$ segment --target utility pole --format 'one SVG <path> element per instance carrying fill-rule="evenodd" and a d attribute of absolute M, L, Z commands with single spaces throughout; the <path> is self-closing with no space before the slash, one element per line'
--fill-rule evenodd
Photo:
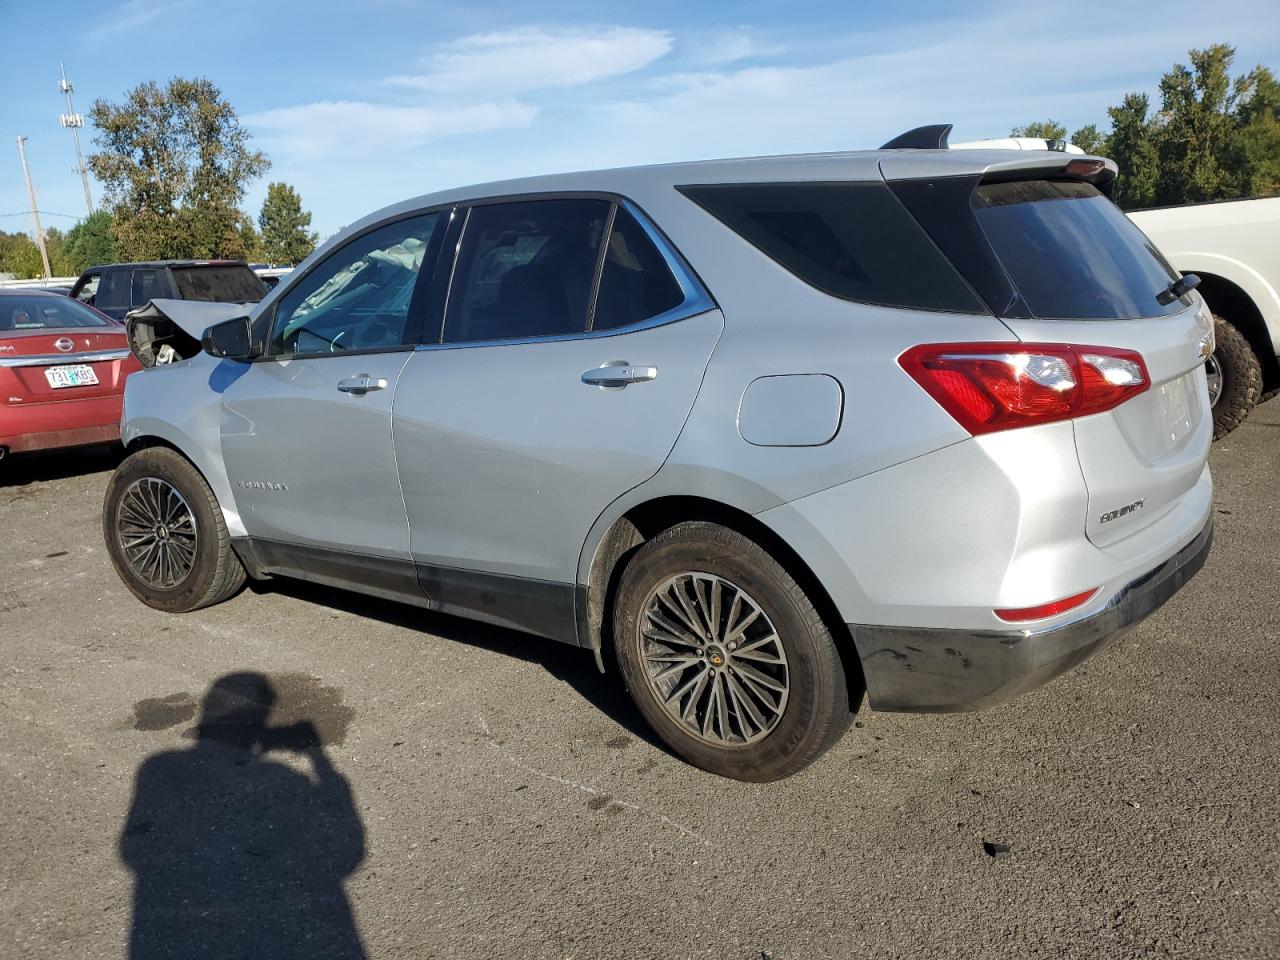
<path fill-rule="evenodd" d="M 19 151 L 30 202 L 31 211 L 35 226 L 36 241 L 40 251 L 43 265 L 43 271 L 45 280 L 51 278 L 51 270 L 46 247 L 44 234 L 38 211 L 35 189 L 32 183 L 26 158 L 24 144 L 27 137 L 19 135 L 17 139 Z"/>
<path fill-rule="evenodd" d="M 60 61 L 61 78 L 59 84 L 59 90 L 65 95 L 68 113 L 60 114 L 60 126 L 71 129 L 76 155 L 76 170 L 81 177 L 86 205 L 89 215 L 95 213 L 89 185 L 88 173 L 83 161 L 78 135 L 78 130 L 83 127 L 84 121 L 83 116 L 74 111 L 71 95 L 75 86 L 67 79 L 64 64 Z"/>

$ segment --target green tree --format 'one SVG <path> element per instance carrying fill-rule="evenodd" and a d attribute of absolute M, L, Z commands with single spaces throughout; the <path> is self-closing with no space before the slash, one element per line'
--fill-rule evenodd
<path fill-rule="evenodd" d="M 1244 88 L 1238 102 L 1235 162 L 1240 165 L 1244 193 L 1251 196 L 1266 196 L 1280 193 L 1280 84 L 1271 70 L 1258 66 L 1244 78 Z"/>
<path fill-rule="evenodd" d="M 250 136 L 216 86 L 206 79 L 173 78 L 164 88 L 151 81 L 136 87 L 118 104 L 99 99 L 90 112 L 97 131 L 94 142 L 102 149 L 89 157 L 90 168 L 105 187 L 105 202 L 114 218 L 117 253 L 125 259 L 230 256 L 241 242 L 239 228 L 243 215 L 238 207 L 250 182 L 270 168 L 266 155 L 249 147 Z"/>
<path fill-rule="evenodd" d="M 318 233 L 309 230 L 313 215 L 302 209 L 300 196 L 294 188 L 283 182 L 270 183 L 258 220 L 261 233 L 263 254 L 268 263 L 296 265 L 314 250 L 318 239 Z"/>
<path fill-rule="evenodd" d="M 1109 151 L 1108 137 L 1100 131 L 1095 124 L 1088 124 L 1076 130 L 1070 137 L 1070 142 L 1079 147 L 1086 153 L 1105 157 Z"/>
<path fill-rule="evenodd" d="M 1242 172 L 1238 159 L 1231 156 L 1237 126 L 1236 105 L 1248 82 L 1244 78 L 1232 83 L 1229 73 L 1235 50 L 1224 44 L 1216 44 L 1203 50 L 1190 50 L 1190 67 L 1179 63 L 1161 79 L 1159 86 L 1162 102 L 1156 139 L 1159 155 L 1159 174 L 1156 191 L 1156 203 L 1171 204 L 1219 199 L 1243 193 Z"/>
<path fill-rule="evenodd" d="M 1014 127 L 1009 136 L 1016 137 L 1040 138 L 1054 140 L 1066 140 L 1067 132 L 1065 125 L 1053 120 L 1036 121 L 1020 127 Z"/>
<path fill-rule="evenodd" d="M 67 232 L 63 244 L 63 250 L 72 265 L 71 273 L 78 274 L 90 267 L 117 261 L 114 221 L 110 211 L 98 210 Z"/>
<path fill-rule="evenodd" d="M 1113 199 L 1125 210 L 1151 206 L 1155 202 L 1160 170 L 1160 158 L 1154 137 L 1156 128 L 1149 117 L 1149 100 L 1146 94 L 1132 93 L 1125 96 L 1120 106 L 1108 108 L 1108 113 L 1112 122 L 1112 131 L 1108 139 L 1108 153 L 1120 168 Z"/>
<path fill-rule="evenodd" d="M 0 231 L 0 273 L 11 274 L 17 279 L 35 279 L 43 277 L 43 266 L 37 244 L 25 233 L 20 232 L 10 233 Z"/>

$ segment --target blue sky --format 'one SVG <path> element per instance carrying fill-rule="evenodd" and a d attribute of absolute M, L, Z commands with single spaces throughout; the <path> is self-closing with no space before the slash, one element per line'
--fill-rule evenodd
<path fill-rule="evenodd" d="M 1012 125 L 1050 116 L 1074 126 L 1105 121 L 1105 109 L 1131 90 L 1153 91 L 1159 76 L 1193 47 L 1220 41 L 1236 45 L 1240 72 L 1259 62 L 1280 71 L 1280 18 L 1274 0 L 1175 0 L 1095 4 L 1004 0 L 968 4 L 933 2 L 648 2 L 438 3 L 415 0 L 312 0 L 306 3 L 187 0 L 130 0 L 94 3 L 0 0 L 0 230 L 28 229 L 27 202 L 14 138 L 23 133 L 46 224 L 66 228 L 85 210 L 69 133 L 59 127 L 58 61 L 65 59 L 80 113 L 97 98 L 117 99 L 138 82 L 201 74 L 219 85 L 274 166 L 250 191 L 244 207 L 256 216 L 269 179 L 295 184 L 323 236 L 387 203 L 445 187 L 535 173 L 707 157 L 871 147 L 916 124 L 952 121 L 956 140 L 1006 135 Z"/>

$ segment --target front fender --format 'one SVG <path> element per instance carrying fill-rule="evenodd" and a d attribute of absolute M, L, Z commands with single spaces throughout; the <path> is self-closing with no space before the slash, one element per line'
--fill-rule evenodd
<path fill-rule="evenodd" d="M 208 482 L 220 506 L 229 533 L 233 538 L 246 535 L 222 460 L 220 437 L 221 394 L 210 389 L 210 380 L 215 379 L 222 363 L 202 353 L 187 361 L 145 369 L 134 373 L 127 379 L 122 413 L 121 438 L 127 447 L 153 438 L 175 448 L 192 462 Z"/>

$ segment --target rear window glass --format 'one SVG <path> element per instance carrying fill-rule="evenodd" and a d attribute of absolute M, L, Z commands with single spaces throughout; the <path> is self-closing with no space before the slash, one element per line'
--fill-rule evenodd
<path fill-rule="evenodd" d="M 5 295 L 0 297 L 0 332 L 81 327 L 101 327 L 113 325 L 110 321 L 72 298 L 59 296 L 29 297 Z"/>
<path fill-rule="evenodd" d="M 592 326 L 593 330 L 611 329 L 638 322 L 659 315 L 680 305 L 684 299 L 684 293 L 660 252 L 643 228 L 625 208 L 618 206 L 605 256 Z"/>
<path fill-rule="evenodd" d="M 829 294 L 848 300 L 903 308 L 965 312 L 986 312 L 964 281 L 883 183 L 791 183 L 787 184 L 748 184 L 681 187 L 681 192 L 800 279 Z"/>
<path fill-rule="evenodd" d="M 1171 270 L 1153 245 L 1125 215 L 1092 185 L 1079 182 L 1032 180 L 981 184 L 973 194 L 972 205 L 980 227 L 1032 314 L 1043 319 L 1116 319 L 1154 317 L 1179 312 L 1191 302 L 1187 297 L 1162 306 L 1156 298 L 1178 275 Z"/>
<path fill-rule="evenodd" d="M 210 266 L 176 267 L 171 270 L 180 299 L 203 301 L 236 303 L 257 302 L 266 294 L 267 289 L 261 281 L 247 266 Z"/>

